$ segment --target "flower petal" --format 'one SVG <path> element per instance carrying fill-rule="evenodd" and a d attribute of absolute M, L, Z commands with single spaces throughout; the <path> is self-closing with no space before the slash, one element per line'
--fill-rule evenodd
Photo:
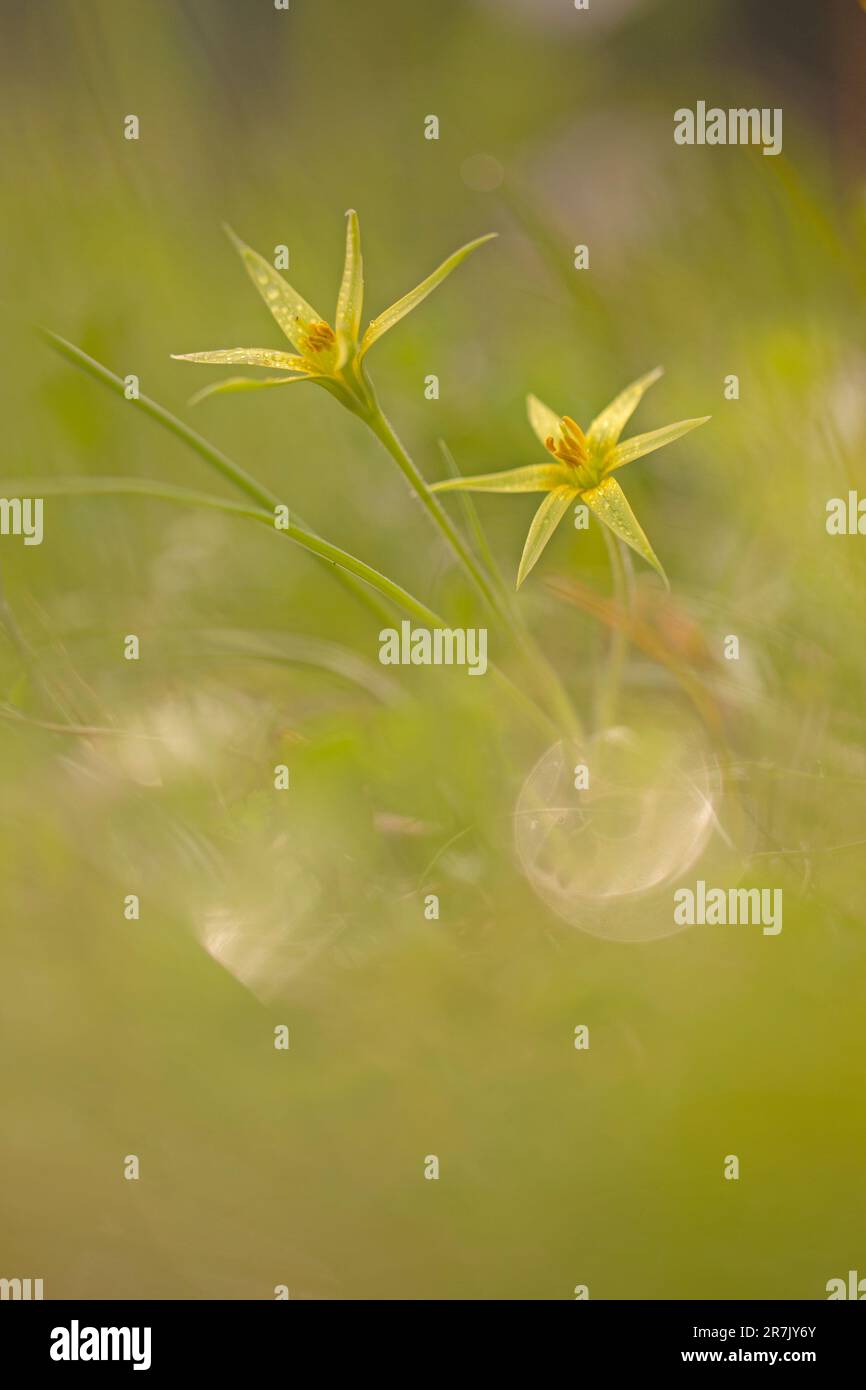
<path fill-rule="evenodd" d="M 608 477 L 598 486 L 581 493 L 580 500 L 588 505 L 596 517 L 658 572 L 666 586 L 670 587 L 668 579 L 645 534 L 639 524 L 622 490 L 616 481 Z"/>
<path fill-rule="evenodd" d="M 284 334 L 301 353 L 309 352 L 309 329 L 325 324 L 322 318 L 288 283 L 267 260 L 241 241 L 230 228 L 226 226 L 226 231 L 241 256 L 250 277 Z M 329 368 L 336 360 L 336 343 L 329 347 L 323 345 L 317 349 L 316 361 Z"/>
<path fill-rule="evenodd" d="M 712 417 L 706 416 L 678 422 L 649 432 L 632 437 L 617 446 L 608 457 L 605 463 L 606 470 L 611 471 L 672 442 L 707 421 Z"/>
<path fill-rule="evenodd" d="M 527 576 L 537 562 L 563 516 L 578 493 L 573 487 L 561 486 L 550 492 L 544 499 L 534 517 L 528 533 L 519 567 L 516 586 L 518 590 Z"/>
<path fill-rule="evenodd" d="M 189 401 L 189 405 L 194 405 L 213 395 L 235 392 L 255 390 L 268 387 L 283 386 L 302 381 L 315 381 L 324 379 L 308 373 L 291 376 L 284 376 L 277 378 L 255 378 L 237 377 L 229 378 L 207 386 L 192 396 Z"/>
<path fill-rule="evenodd" d="M 497 233 L 491 233 L 477 239 L 461 247 L 442 263 L 433 273 L 407 294 L 382 313 L 369 324 L 361 343 L 359 355 L 363 356 L 375 342 L 401 319 L 419 305 L 466 257 L 483 244 L 495 237 Z"/>
<path fill-rule="evenodd" d="M 561 486 L 573 485 L 568 470 L 561 465 L 542 464 L 521 467 L 491 474 L 450 478 L 431 485 L 431 491 L 463 490 L 477 492 L 513 493 L 546 492 Z"/>
<path fill-rule="evenodd" d="M 234 349 L 199 352 L 186 354 L 171 354 L 175 360 L 183 360 L 207 364 L 238 365 L 250 365 L 271 368 L 289 372 L 308 372 L 309 364 L 305 358 L 271 349 Z"/>
<path fill-rule="evenodd" d="M 530 425 L 542 445 L 547 447 L 547 441 L 552 435 L 555 439 L 559 439 L 561 417 L 534 395 L 530 394 L 527 397 L 527 412 Z"/>
<path fill-rule="evenodd" d="M 633 413 L 644 393 L 663 373 L 663 369 L 660 366 L 634 382 L 622 391 L 593 421 L 588 432 L 588 438 L 590 445 L 597 453 L 602 455 L 618 441 L 625 425 Z"/>
<path fill-rule="evenodd" d="M 350 209 L 347 213 L 346 247 L 343 274 L 338 299 L 335 321 L 338 345 L 338 366 L 342 366 L 353 353 L 357 345 L 362 311 L 364 287 L 359 223 L 356 211 Z"/>

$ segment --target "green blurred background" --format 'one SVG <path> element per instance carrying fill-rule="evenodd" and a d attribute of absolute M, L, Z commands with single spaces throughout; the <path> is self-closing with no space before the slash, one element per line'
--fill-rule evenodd
<path fill-rule="evenodd" d="M 569 1298 L 580 1283 L 596 1298 L 823 1298 L 827 1280 L 865 1266 L 863 1087 L 866 541 L 826 535 L 825 502 L 863 484 L 866 263 L 863 88 L 866 17 L 854 0 L 756 5 L 745 0 L 593 0 L 588 14 L 564 0 L 294 1 L 284 14 L 265 0 L 60 0 L 2 7 L 2 394 L 7 478 L 126 474 L 231 494 L 184 445 L 52 353 L 33 326 L 52 328 L 193 424 L 329 537 L 463 623 L 485 621 L 439 538 L 372 435 L 314 387 L 186 403 L 212 376 L 168 355 L 203 348 L 282 345 L 220 227 L 226 221 L 263 254 L 287 243 L 293 284 L 328 316 L 334 311 L 346 207 L 361 214 L 369 314 L 378 313 L 470 237 L 500 232 L 376 349 L 370 363 L 382 401 L 428 479 L 444 475 L 440 437 L 466 473 L 539 461 L 523 405 L 528 390 L 585 424 L 624 384 L 661 362 L 666 369 L 632 428 L 710 413 L 709 426 L 629 470 L 627 492 L 674 584 L 668 601 L 649 574 L 636 574 L 641 609 L 719 714 L 709 751 L 722 749 L 752 833 L 736 846 L 738 879 L 785 890 L 784 931 L 699 927 L 660 940 L 614 942 L 551 913 L 514 851 L 514 804 L 549 742 L 486 678 L 377 664 L 379 621 L 315 558 L 245 522 L 136 498 L 47 498 L 44 545 L 0 539 L 4 609 L 0 664 L 3 1123 L 0 1276 L 44 1277 L 46 1298 L 270 1298 L 281 1283 L 297 1298 Z M 589 723 L 610 636 L 602 622 L 551 587 L 558 577 L 605 597 L 610 587 L 602 538 L 563 526 L 520 596 L 520 609 Z M 674 146 L 673 110 L 707 104 L 784 108 L 784 154 Z M 691 704 L 665 666 L 632 649 L 622 716 L 639 737 L 659 709 L 691 722 Z M 490 545 L 511 582 L 535 499 L 479 498 Z M 521 685 L 526 675 L 491 638 L 491 653 Z M 273 791 L 273 765 L 291 766 L 291 791 Z M 122 660 L 125 634 L 140 635 L 142 660 Z M 728 633 L 740 636 L 740 663 L 720 659 Z M 571 268 L 576 243 L 590 245 L 590 270 Z M 128 893 L 141 895 L 141 922 L 123 919 Z M 123 1180 L 124 1155 L 140 1156 L 141 1180 Z M 740 1156 L 740 1182 L 721 1178 L 728 1153 Z M 440 1156 L 440 1181 L 423 1180 L 426 1154 Z M 290 1026 L 290 1051 L 273 1049 L 274 1026 Z M 440 920 L 424 920 L 425 894 L 440 895 Z M 590 1050 L 574 1051 L 575 1025 L 590 1026 Z M 122 139 L 127 114 L 139 115 L 141 139 Z M 428 114 L 440 117 L 440 140 L 423 139 Z M 728 374 L 740 377 L 740 400 L 723 397 Z"/>

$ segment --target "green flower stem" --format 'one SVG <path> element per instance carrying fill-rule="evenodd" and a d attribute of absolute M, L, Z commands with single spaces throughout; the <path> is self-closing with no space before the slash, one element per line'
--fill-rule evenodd
<path fill-rule="evenodd" d="M 397 464 L 433 521 L 450 546 L 494 613 L 501 618 L 507 619 L 494 588 L 484 571 L 460 535 L 438 498 L 431 490 L 377 402 L 365 418 L 374 433 Z"/>
<path fill-rule="evenodd" d="M 625 630 L 618 626 L 611 631 L 608 661 L 603 673 L 597 703 L 597 721 L 599 729 L 604 729 L 615 721 L 628 645 L 628 638 Z M 612 574 L 614 597 L 624 612 L 630 610 L 629 589 L 623 558 L 622 543 L 609 530 L 607 526 L 602 526 Z"/>
<path fill-rule="evenodd" d="M 138 495 L 221 512 L 254 520 L 283 535 L 326 562 L 353 576 L 426 626 L 433 628 L 447 628 L 449 623 L 394 581 L 351 554 L 291 520 L 286 528 L 275 528 L 273 512 L 152 480 L 115 477 L 4 480 L 4 486 L 13 491 L 28 491 L 42 495 L 93 496 Z M 535 726 L 547 736 L 555 729 L 548 717 L 492 662 L 489 668 L 500 687 L 507 692 Z"/>
<path fill-rule="evenodd" d="M 557 674 L 529 633 L 510 596 L 497 583 L 495 574 L 490 578 L 466 544 L 437 497 L 431 490 L 374 397 L 374 406 L 363 418 L 397 464 L 433 521 L 481 593 L 490 609 L 507 630 L 546 692 L 550 705 L 562 732 L 573 738 L 580 738 L 582 733 L 580 721 Z"/>

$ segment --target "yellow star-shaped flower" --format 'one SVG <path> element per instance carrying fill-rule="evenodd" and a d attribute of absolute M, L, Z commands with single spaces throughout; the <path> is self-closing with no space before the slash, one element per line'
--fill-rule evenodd
<path fill-rule="evenodd" d="M 347 213 L 346 254 L 333 327 L 289 285 L 273 265 L 226 229 L 237 248 L 253 282 L 282 331 L 295 349 L 295 354 L 269 348 L 241 348 L 172 355 L 180 360 L 209 364 L 241 364 L 277 370 L 282 375 L 260 379 L 241 377 L 230 378 L 206 388 L 193 399 L 198 400 L 215 393 L 284 385 L 300 381 L 316 381 L 357 414 L 368 415 L 373 407 L 371 388 L 363 366 L 366 352 L 393 326 L 422 302 L 470 253 L 497 234 L 483 236 L 458 249 L 427 278 L 372 321 L 361 338 L 360 331 L 364 286 L 359 223 L 354 209 Z"/>
<path fill-rule="evenodd" d="M 575 500 L 585 503 L 604 525 L 654 567 L 667 585 L 667 577 L 617 481 L 610 475 L 622 466 L 669 443 L 708 420 L 709 416 L 681 421 L 619 442 L 622 431 L 647 388 L 663 373 L 659 367 L 631 384 L 595 418 L 585 434 L 570 416 L 559 416 L 532 394 L 526 398 L 531 428 L 556 462 L 533 465 L 480 476 L 449 479 L 433 485 L 435 491 L 458 490 L 508 493 L 541 492 L 547 493 L 531 524 L 518 570 L 517 588 L 531 571 L 566 511 Z"/>

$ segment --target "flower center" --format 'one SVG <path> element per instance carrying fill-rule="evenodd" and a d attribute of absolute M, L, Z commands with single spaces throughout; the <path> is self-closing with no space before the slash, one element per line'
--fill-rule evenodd
<path fill-rule="evenodd" d="M 589 486 L 594 478 L 589 459 L 589 447 L 585 436 L 579 425 L 570 417 L 564 415 L 560 422 L 560 429 L 558 438 L 552 435 L 545 440 L 546 446 L 553 455 L 568 466 L 578 471 L 582 484 Z"/>
<path fill-rule="evenodd" d="M 304 336 L 304 346 L 307 352 L 314 353 L 323 352 L 332 348 L 335 343 L 335 335 L 329 324 L 323 321 L 317 321 L 310 324 Z"/>

